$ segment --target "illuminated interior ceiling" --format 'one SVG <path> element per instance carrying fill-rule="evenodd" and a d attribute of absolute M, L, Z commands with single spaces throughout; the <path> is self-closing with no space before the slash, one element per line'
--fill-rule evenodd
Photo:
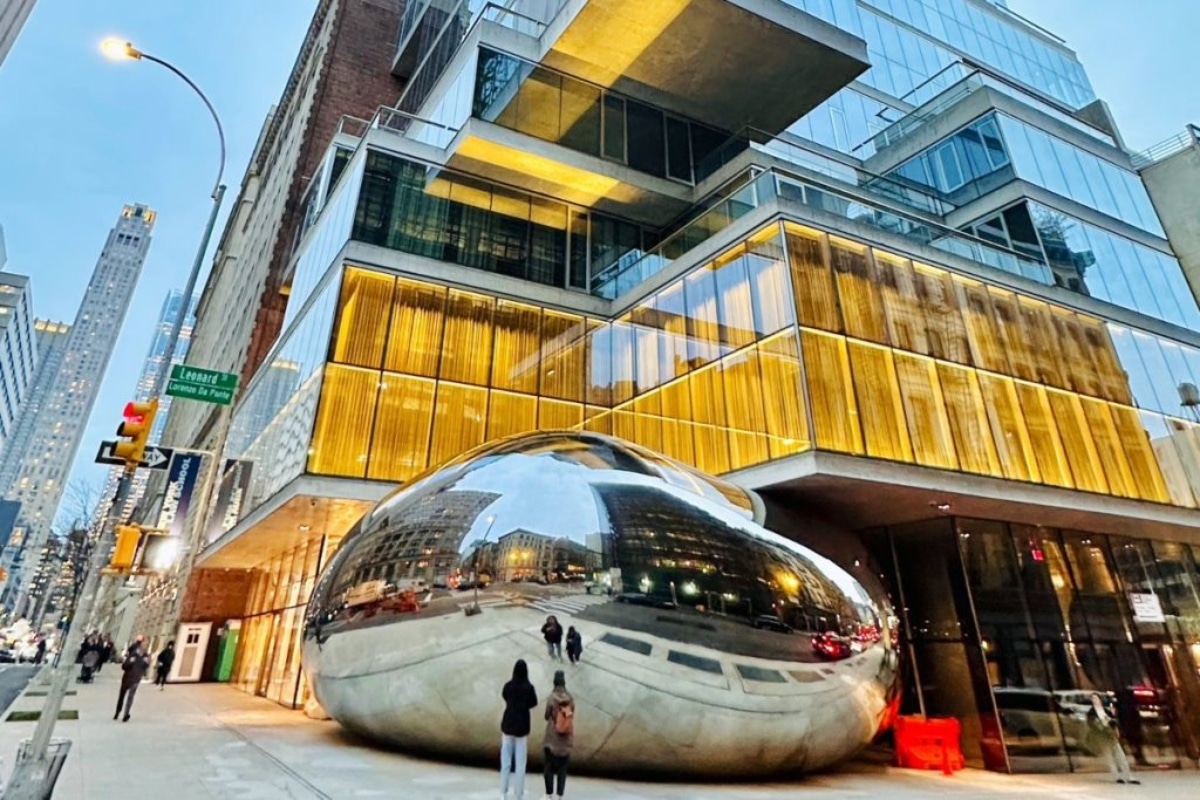
<path fill-rule="evenodd" d="M 298 493 L 263 515 L 252 513 L 244 530 L 238 531 L 242 523 L 225 537 L 227 541 L 208 548 L 200 555 L 199 566 L 206 568 L 253 568 L 312 539 L 319 539 L 323 534 L 338 540 L 369 510 L 376 505 L 377 500 L 335 498 Z"/>
<path fill-rule="evenodd" d="M 869 68 L 865 42 L 777 0 L 589 0 L 569 24 L 543 61 L 549 66 L 686 116 L 731 131 L 749 125 L 773 133 L 781 131 Z"/>
<path fill-rule="evenodd" d="M 556 198 L 569 203 L 622 215 L 640 222 L 661 226 L 689 208 L 691 195 L 689 187 L 631 172 L 631 176 L 645 181 L 647 186 L 640 186 L 614 177 L 612 164 L 598 165 L 596 172 L 583 165 L 596 158 L 569 151 L 479 120 L 470 120 L 465 136 L 450 158 L 448 166 L 483 178 Z M 553 151 L 555 158 L 541 155 L 535 150 Z"/>

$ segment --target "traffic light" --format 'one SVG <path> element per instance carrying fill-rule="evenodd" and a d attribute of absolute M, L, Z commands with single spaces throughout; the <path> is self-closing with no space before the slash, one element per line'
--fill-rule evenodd
<path fill-rule="evenodd" d="M 125 420 L 117 429 L 118 440 L 113 449 L 114 455 L 125 460 L 129 466 L 136 467 L 143 461 L 150 434 L 158 408 L 158 398 L 153 398 L 145 402 L 131 402 L 126 405 L 123 415 Z"/>
<path fill-rule="evenodd" d="M 139 527 L 131 525 L 118 525 L 115 530 L 116 540 L 109 565 L 109 569 L 122 572 L 127 572 L 132 570 L 143 531 Z"/>

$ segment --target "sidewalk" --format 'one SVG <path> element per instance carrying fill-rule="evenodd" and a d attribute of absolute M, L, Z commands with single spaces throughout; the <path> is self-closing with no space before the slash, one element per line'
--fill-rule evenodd
<path fill-rule="evenodd" d="M 56 800 L 102 800 L 131 795 L 186 800 L 320 800 L 350 798 L 380 798 L 408 800 L 497 800 L 499 783 L 494 771 L 428 761 L 371 747 L 342 733 L 335 722 L 319 722 L 221 685 L 171 685 L 162 693 L 148 683 L 140 687 L 130 723 L 112 721 L 120 672 L 112 664 L 89 686 L 74 684 L 77 695 L 67 697 L 63 709 L 79 711 L 79 721 L 59 721 L 55 734 L 73 739 L 73 747 L 54 796 Z M 969 770 L 952 777 L 855 764 L 836 774 L 813 776 L 797 782 L 730 786 L 626 783 L 607 779 L 570 778 L 567 797 L 574 800 L 793 800 L 799 795 L 821 798 L 1021 798 L 1069 798 L 1073 800 L 1140 797 L 1168 800 L 1200 798 L 1200 773 L 1194 771 L 1142 773 L 1143 786 L 1117 786 L 1101 775 L 1007 776 Z M 31 736 L 35 723 L 0 722 L 0 754 L 6 779 L 21 738 Z M 45 698 L 21 696 L 9 710 L 37 710 Z M 542 798 L 540 775 L 529 775 L 525 800 Z"/>

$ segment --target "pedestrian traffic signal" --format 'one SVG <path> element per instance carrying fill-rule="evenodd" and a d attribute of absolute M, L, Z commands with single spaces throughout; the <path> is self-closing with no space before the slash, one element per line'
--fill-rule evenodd
<path fill-rule="evenodd" d="M 115 530 L 116 540 L 109 564 L 109 569 L 121 572 L 127 572 L 132 570 L 142 535 L 142 531 L 139 527 L 131 525 L 118 525 Z"/>
<path fill-rule="evenodd" d="M 118 440 L 113 449 L 114 455 L 125 460 L 128 466 L 136 468 L 143 461 L 150 434 L 158 408 L 158 398 L 153 398 L 145 402 L 129 402 L 124 409 L 124 421 L 117 429 Z"/>

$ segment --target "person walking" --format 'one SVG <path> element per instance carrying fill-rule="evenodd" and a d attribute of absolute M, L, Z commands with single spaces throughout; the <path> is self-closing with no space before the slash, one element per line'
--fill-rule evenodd
<path fill-rule="evenodd" d="M 157 656 L 156 663 L 155 683 L 160 689 L 160 691 L 164 690 L 175 656 L 174 641 L 171 639 Z"/>
<path fill-rule="evenodd" d="M 1121 745 L 1116 722 L 1105 710 L 1100 693 L 1092 693 L 1091 706 L 1087 713 L 1088 737 L 1089 750 L 1101 756 L 1105 761 L 1111 773 L 1119 784 L 1141 784 L 1133 775 L 1126 755 Z"/>
<path fill-rule="evenodd" d="M 115 645 L 110 635 L 106 634 L 103 639 L 98 641 L 97 645 L 99 657 L 97 661 L 95 670 L 97 674 L 101 671 L 103 664 L 111 662 L 115 649 Z"/>
<path fill-rule="evenodd" d="M 100 645 L 96 637 L 89 635 L 81 646 L 79 658 L 81 669 L 78 681 L 84 683 L 91 683 L 100 655 Z"/>
<path fill-rule="evenodd" d="M 582 652 L 582 637 L 574 626 L 569 626 L 566 636 L 566 650 L 570 663 L 574 665 L 579 663 Z"/>
<path fill-rule="evenodd" d="M 515 661 L 511 680 L 504 685 L 502 695 L 505 705 L 501 723 L 502 742 L 501 747 L 501 800 L 507 797 L 511 778 L 516 800 L 523 798 L 528 752 L 528 739 L 531 728 L 531 710 L 539 705 L 535 689 L 529 681 L 527 663 L 523 659 Z"/>
<path fill-rule="evenodd" d="M 36 642 L 36 646 L 34 662 L 35 665 L 41 665 L 44 661 L 47 648 L 47 643 L 44 635 L 39 635 Z"/>
<path fill-rule="evenodd" d="M 139 634 L 126 652 L 122 665 L 123 674 L 121 681 L 114 720 L 120 716 L 124 706 L 123 722 L 129 721 L 132 706 L 137 689 L 150 667 L 150 656 L 146 647 L 144 635 Z"/>
<path fill-rule="evenodd" d="M 573 748 L 575 701 L 566 688 L 565 673 L 559 669 L 554 676 L 554 687 L 546 705 L 544 716 L 546 720 L 543 748 L 544 752 L 544 779 L 546 791 L 546 800 L 563 799 L 570 757 Z"/>
<path fill-rule="evenodd" d="M 562 660 L 562 647 L 563 631 L 561 626 L 554 615 L 550 615 L 547 619 L 541 630 L 547 645 L 549 655 L 551 659 Z"/>

